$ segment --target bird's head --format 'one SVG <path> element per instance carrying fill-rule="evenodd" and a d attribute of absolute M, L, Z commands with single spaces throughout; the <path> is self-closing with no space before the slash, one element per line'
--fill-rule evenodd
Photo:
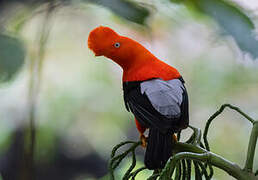
<path fill-rule="evenodd" d="M 88 46 L 95 54 L 95 56 L 103 56 L 107 57 L 111 59 L 124 68 L 128 67 L 140 53 L 140 52 L 146 49 L 137 42 L 129 38 L 120 35 L 110 28 L 109 27 L 99 26 L 91 31 L 88 38 Z"/>
<path fill-rule="evenodd" d="M 120 45 L 118 41 L 119 41 L 119 36 L 116 32 L 111 29 L 107 27 L 99 26 L 91 31 L 88 38 L 88 47 L 94 52 L 96 56 L 100 56 L 104 55 L 105 56 L 109 54 L 118 49 Z"/>

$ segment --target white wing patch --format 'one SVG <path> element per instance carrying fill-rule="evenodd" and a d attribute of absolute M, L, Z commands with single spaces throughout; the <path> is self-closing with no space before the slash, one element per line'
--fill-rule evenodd
<path fill-rule="evenodd" d="M 155 109 L 156 110 L 163 115 L 170 118 L 173 117 L 179 117 L 181 113 L 180 106 L 182 102 L 183 96 L 183 91 L 184 87 L 182 83 L 179 79 L 175 79 L 167 81 L 164 81 L 160 79 L 154 79 L 146 81 L 145 81 L 140 84 L 142 94 L 146 94 L 152 105 Z"/>

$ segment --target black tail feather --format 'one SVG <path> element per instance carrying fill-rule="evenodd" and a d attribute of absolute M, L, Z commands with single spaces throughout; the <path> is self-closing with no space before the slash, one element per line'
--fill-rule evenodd
<path fill-rule="evenodd" d="M 145 154 L 145 158 L 144 160 L 145 166 L 149 169 L 160 169 L 164 167 L 167 161 L 172 154 L 172 148 L 173 144 L 172 143 L 172 134 L 168 132 L 168 133 L 165 134 L 159 131 L 158 129 L 154 128 L 150 128 L 149 131 L 148 141 L 146 150 Z"/>

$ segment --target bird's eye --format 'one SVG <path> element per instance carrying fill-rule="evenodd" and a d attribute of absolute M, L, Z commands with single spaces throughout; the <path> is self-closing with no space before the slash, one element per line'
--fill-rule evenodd
<path fill-rule="evenodd" d="M 114 45 L 115 48 L 119 48 L 120 47 L 120 43 L 118 42 L 117 41 Z"/>

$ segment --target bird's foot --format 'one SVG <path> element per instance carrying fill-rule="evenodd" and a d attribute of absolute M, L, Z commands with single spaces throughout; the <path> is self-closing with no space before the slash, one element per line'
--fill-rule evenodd
<path fill-rule="evenodd" d="M 140 137 L 141 143 L 141 145 L 144 149 L 147 145 L 147 139 L 144 134 L 141 134 Z"/>
<path fill-rule="evenodd" d="M 172 140 L 175 144 L 176 143 L 178 142 L 177 137 L 174 133 L 172 136 Z"/>

